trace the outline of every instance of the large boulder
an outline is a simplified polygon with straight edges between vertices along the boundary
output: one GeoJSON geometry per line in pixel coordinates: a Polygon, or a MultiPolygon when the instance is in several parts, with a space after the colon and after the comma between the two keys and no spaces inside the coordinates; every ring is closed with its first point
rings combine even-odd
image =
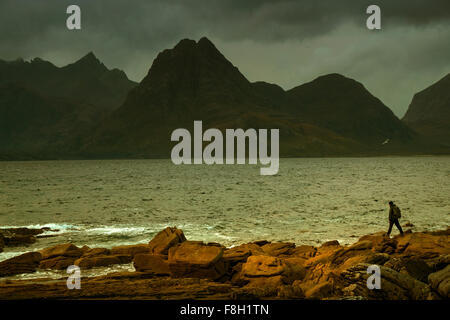
{"type": "Polygon", "coordinates": [[[223,257],[224,248],[216,245],[207,245],[202,242],[196,241],[185,241],[169,249],[168,260],[169,266],[171,273],[174,277],[205,278],[215,280],[221,278],[227,271],[227,265],[223,257]]]}
{"type": "Polygon", "coordinates": [[[265,256],[260,255],[256,256],[250,256],[242,266],[239,279],[235,279],[235,282],[240,281],[244,281],[249,283],[249,285],[268,285],[281,283],[286,284],[290,284],[296,280],[301,280],[305,277],[306,271],[302,265],[303,259],[297,258],[286,259],[270,256],[265,256]]]}
{"type": "Polygon", "coordinates": [[[15,275],[15,274],[30,273],[35,272],[38,267],[40,261],[42,257],[39,252],[29,252],[24,254],[8,259],[4,261],[0,262],[0,277],[15,275]]]}
{"type": "Polygon", "coordinates": [[[150,241],[148,245],[150,253],[167,255],[170,248],[182,242],[186,241],[183,231],[174,227],[168,227],[161,231],[150,241]]]}
{"type": "Polygon", "coordinates": [[[151,254],[140,253],[135,255],[133,262],[136,271],[141,272],[152,273],[156,275],[170,275],[170,271],[168,262],[162,258],[162,256],[155,255],[151,254]]]}
{"type": "Polygon", "coordinates": [[[441,297],[449,299],[450,297],[450,265],[446,265],[448,266],[437,272],[430,274],[428,278],[430,284],[433,289],[434,290],[439,293],[441,297]]]}
{"type": "Polygon", "coordinates": [[[261,247],[254,243],[249,243],[234,247],[229,249],[225,249],[223,256],[224,259],[232,265],[234,265],[240,262],[245,262],[249,256],[254,255],[266,255],[266,254],[261,247]]]}
{"type": "Polygon", "coordinates": [[[405,256],[418,257],[424,259],[428,259],[435,258],[441,255],[449,254],[450,250],[450,241],[448,241],[448,235],[435,235],[423,233],[413,233],[395,237],[398,242],[396,252],[401,254],[405,256]]]}
{"type": "Polygon", "coordinates": [[[338,249],[331,254],[326,262],[330,263],[330,267],[344,269],[351,265],[354,265],[363,261],[364,261],[374,254],[371,249],[373,244],[369,241],[365,240],[364,241],[360,241],[351,246],[346,248],[338,249]]]}
{"type": "Polygon", "coordinates": [[[278,256],[288,255],[292,254],[294,249],[295,249],[295,245],[294,243],[282,242],[277,242],[275,243],[270,243],[266,244],[261,247],[264,252],[269,255],[277,257],[278,256]]]}
{"type": "Polygon", "coordinates": [[[40,251],[43,260],[55,257],[57,256],[74,257],[78,258],[79,257],[84,253],[83,250],[74,245],[70,243],[65,243],[67,244],[62,244],[47,248],[44,249],[40,251]]]}
{"type": "Polygon", "coordinates": [[[241,272],[244,277],[254,278],[255,277],[271,277],[281,275],[285,271],[286,267],[282,259],[276,257],[268,256],[251,256],[247,261],[242,267],[242,271],[241,272]]]}
{"type": "Polygon", "coordinates": [[[129,255],[134,258],[136,254],[145,253],[150,253],[150,249],[148,244],[139,244],[135,245],[126,245],[114,247],[111,250],[111,254],[116,255],[129,255]]]}

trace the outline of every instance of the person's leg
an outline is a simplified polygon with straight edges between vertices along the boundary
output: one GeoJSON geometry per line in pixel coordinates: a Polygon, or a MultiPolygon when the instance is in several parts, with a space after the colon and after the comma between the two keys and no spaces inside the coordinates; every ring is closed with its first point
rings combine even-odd
{"type": "Polygon", "coordinates": [[[392,230],[392,229],[394,222],[390,220],[389,223],[389,228],[387,234],[387,236],[389,236],[392,230]]]}
{"type": "Polygon", "coordinates": [[[396,226],[400,232],[400,234],[403,234],[403,231],[399,222],[398,219],[395,219],[394,222],[396,226]]]}

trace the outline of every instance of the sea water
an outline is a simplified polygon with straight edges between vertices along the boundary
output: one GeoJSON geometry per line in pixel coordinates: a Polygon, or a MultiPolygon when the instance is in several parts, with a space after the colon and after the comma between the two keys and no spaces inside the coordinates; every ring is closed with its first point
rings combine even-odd
{"type": "Polygon", "coordinates": [[[169,160],[103,160],[0,162],[0,228],[13,227],[35,228],[48,227],[58,231],[49,231],[44,234],[53,236],[39,239],[36,243],[27,247],[6,248],[0,255],[0,261],[22,253],[69,241],[79,246],[104,247],[148,242],[159,231],[167,226],[175,226],[182,229],[188,239],[223,243],[226,247],[257,240],[287,241],[303,244],[316,245],[329,240],[337,240],[342,244],[352,243],[362,235],[388,229],[388,201],[393,200],[402,210],[401,224],[413,223],[412,231],[446,229],[450,224],[450,157],[431,157],[320,158],[280,159],[279,174],[272,176],[261,176],[256,165],[206,165],[176,166],[169,160]]]}

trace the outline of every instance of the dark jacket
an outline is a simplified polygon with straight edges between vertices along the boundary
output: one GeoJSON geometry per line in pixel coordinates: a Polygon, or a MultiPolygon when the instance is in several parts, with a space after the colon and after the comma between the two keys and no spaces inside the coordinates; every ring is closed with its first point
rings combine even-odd
{"type": "Polygon", "coordinates": [[[397,219],[395,216],[394,209],[394,207],[396,207],[395,203],[394,205],[390,207],[389,212],[389,221],[393,221],[397,219]]]}

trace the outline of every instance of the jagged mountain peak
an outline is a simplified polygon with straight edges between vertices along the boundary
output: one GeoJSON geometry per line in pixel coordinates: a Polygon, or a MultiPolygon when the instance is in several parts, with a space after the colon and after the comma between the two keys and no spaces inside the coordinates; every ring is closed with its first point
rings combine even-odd
{"type": "Polygon", "coordinates": [[[100,63],[100,61],[95,55],[92,51],[91,51],[86,54],[86,55],[79,59],[79,60],[75,63],[80,62],[100,63]]]}
{"type": "Polygon", "coordinates": [[[142,82],[141,85],[145,87],[158,87],[165,86],[183,88],[189,87],[192,91],[198,91],[197,89],[208,83],[211,87],[212,84],[230,86],[250,86],[249,82],[240,72],[215,46],[208,38],[204,37],[197,41],[189,39],[184,39],[180,41],[171,49],[167,49],[159,53],[153,63],[147,75],[142,82]]]}
{"type": "Polygon", "coordinates": [[[95,73],[97,74],[106,72],[108,69],[95,55],[91,50],[90,52],[85,55],[77,61],[62,68],[68,70],[72,71],[76,71],[84,74],[86,73],[91,74],[95,73]]]}

